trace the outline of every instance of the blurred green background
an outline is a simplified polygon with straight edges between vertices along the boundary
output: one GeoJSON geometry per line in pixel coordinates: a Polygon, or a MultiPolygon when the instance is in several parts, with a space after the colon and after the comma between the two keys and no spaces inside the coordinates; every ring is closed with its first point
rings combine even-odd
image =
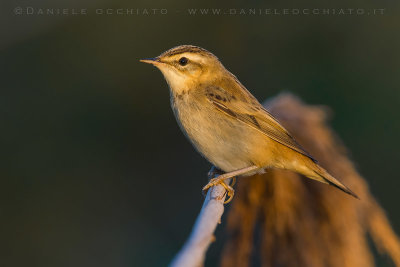
{"type": "MultiPolygon", "coordinates": [[[[308,103],[328,105],[333,111],[332,126],[348,147],[359,171],[366,177],[373,193],[388,213],[395,230],[400,233],[398,152],[400,131],[399,120],[400,92],[400,16],[399,1],[336,1],[334,5],[323,2],[302,4],[292,1],[235,1],[228,3],[205,1],[196,4],[180,0],[167,2],[123,1],[16,1],[1,1],[0,34],[0,109],[2,121],[1,136],[1,228],[3,244],[1,260],[3,266],[165,266],[181,246],[189,233],[203,200],[201,189],[207,180],[206,174],[210,166],[191,146],[180,131],[170,110],[167,84],[157,69],[138,62],[140,58],[153,57],[174,46],[182,44],[199,45],[215,53],[221,60],[260,101],[286,90],[295,93],[308,103]],[[186,8],[279,8],[361,8],[369,11],[375,8],[386,8],[382,15],[189,15],[186,8]],[[151,15],[95,15],[97,8],[125,9],[166,8],[168,13],[151,15]],[[68,8],[70,15],[37,15],[39,8],[68,8]],[[35,14],[15,14],[17,7],[33,7],[35,14]],[[74,9],[87,8],[87,15],[71,15],[74,9]]],[[[216,266],[224,234],[221,226],[217,232],[217,241],[208,253],[207,266],[216,266]]],[[[378,258],[378,266],[390,266],[386,260],[378,258]]]]}

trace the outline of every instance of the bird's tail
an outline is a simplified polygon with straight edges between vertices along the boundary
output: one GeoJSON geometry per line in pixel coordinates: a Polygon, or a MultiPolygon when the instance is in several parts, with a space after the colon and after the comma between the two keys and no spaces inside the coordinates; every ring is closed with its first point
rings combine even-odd
{"type": "Polygon", "coordinates": [[[310,178],[333,186],[358,199],[360,198],[351,190],[346,186],[331,175],[323,168],[317,164],[313,162],[312,165],[305,175],[310,178]]]}

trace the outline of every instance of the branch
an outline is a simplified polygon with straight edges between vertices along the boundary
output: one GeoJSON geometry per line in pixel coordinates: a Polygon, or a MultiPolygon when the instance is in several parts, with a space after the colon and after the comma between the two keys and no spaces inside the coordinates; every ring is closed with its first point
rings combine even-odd
{"type": "Polygon", "coordinates": [[[201,210],[198,216],[189,238],[170,264],[170,267],[198,267],[204,265],[206,251],[215,238],[213,234],[218,224],[220,223],[221,217],[224,211],[224,203],[226,192],[225,187],[218,185],[210,188],[208,191],[201,210]]]}

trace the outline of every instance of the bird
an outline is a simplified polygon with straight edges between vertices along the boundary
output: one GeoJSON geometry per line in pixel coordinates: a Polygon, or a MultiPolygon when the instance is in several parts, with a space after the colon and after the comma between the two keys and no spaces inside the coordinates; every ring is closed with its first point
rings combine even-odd
{"type": "Polygon", "coordinates": [[[210,188],[217,185],[221,185],[225,188],[229,198],[224,203],[230,202],[234,195],[233,185],[227,183],[228,179],[262,173],[271,168],[283,169],[293,171],[320,182],[331,185],[358,199],[358,196],[346,186],[331,175],[322,167],[318,163],[268,111],[240,82],[235,75],[228,71],[214,54],[203,48],[192,45],[181,45],[172,48],[153,58],[140,59],[141,62],[152,64],[161,71],[170,89],[170,99],[172,110],[181,129],[200,154],[204,156],[213,166],[209,173],[213,176],[203,188],[205,192],[210,188]]]}

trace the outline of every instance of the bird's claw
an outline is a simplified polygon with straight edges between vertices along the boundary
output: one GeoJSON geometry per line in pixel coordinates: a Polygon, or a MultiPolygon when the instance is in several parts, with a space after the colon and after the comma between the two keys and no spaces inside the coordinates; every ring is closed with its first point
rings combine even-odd
{"type": "Polygon", "coordinates": [[[235,184],[236,180],[236,177],[232,177],[232,181],[231,185],[226,184],[224,180],[221,180],[217,178],[212,178],[209,182],[208,184],[203,187],[203,194],[206,195],[206,194],[209,189],[210,188],[217,185],[220,185],[224,187],[226,191],[227,197],[228,195],[228,200],[224,201],[224,204],[226,204],[230,202],[233,198],[234,194],[234,189],[231,187],[235,184]]]}

